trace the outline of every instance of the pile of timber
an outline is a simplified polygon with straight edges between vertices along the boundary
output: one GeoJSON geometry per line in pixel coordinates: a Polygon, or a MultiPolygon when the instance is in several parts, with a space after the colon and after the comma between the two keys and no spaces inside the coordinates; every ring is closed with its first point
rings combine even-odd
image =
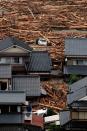
{"type": "MultiPolygon", "coordinates": [[[[52,78],[52,80],[45,82],[47,81],[43,82],[42,83],[42,87],[46,90],[47,94],[45,97],[41,97],[41,98],[37,100],[37,102],[36,106],[33,107],[34,110],[40,108],[44,107],[48,108],[52,108],[54,111],[58,111],[63,109],[66,105],[66,100],[67,88],[68,90],[66,83],[65,84],[62,80],[60,83],[60,80],[53,80],[52,78]]],[[[35,101],[36,103],[36,100],[35,101]]]]}
{"type": "MultiPolygon", "coordinates": [[[[7,0],[3,0],[1,1],[0,2],[0,39],[2,39],[7,36],[14,36],[20,39],[24,40],[29,44],[31,43],[34,48],[36,49],[40,48],[41,49],[39,46],[35,45],[35,42],[37,38],[41,37],[45,38],[48,42],[48,48],[47,48],[52,58],[60,61],[63,61],[64,55],[64,39],[67,37],[87,37],[87,32],[85,31],[77,31],[80,30],[86,30],[87,28],[87,6],[87,1],[85,0],[79,0],[75,1],[73,0],[69,0],[65,1],[65,0],[56,1],[48,0],[50,1],[45,0],[39,1],[41,0],[33,0],[30,2],[27,0],[11,0],[13,1],[7,0]],[[66,31],[68,30],[72,30],[71,32],[66,31]],[[76,29],[78,30],[73,32],[73,30],[77,30],[76,29]]],[[[41,48],[44,49],[44,47],[41,48]]]]}
{"type": "MultiPolygon", "coordinates": [[[[1,0],[0,3],[0,39],[2,39],[8,36],[14,36],[20,39],[25,41],[36,50],[48,50],[53,61],[61,61],[61,63],[64,59],[64,41],[66,37],[87,37],[87,31],[86,33],[87,27],[87,0],[54,0],[56,1],[50,0],[31,0],[33,1],[25,0],[1,0]],[[48,42],[48,46],[42,46],[36,45],[35,40],[40,37],[41,37],[45,38],[48,42]]],[[[65,106],[66,100],[66,87],[65,83],[60,84],[58,83],[53,82],[53,85],[50,81],[48,82],[42,83],[44,88],[47,92],[47,96],[40,99],[37,102],[40,107],[50,107],[56,110],[60,110],[61,109],[65,106]],[[57,85],[58,87],[57,91],[55,90],[54,85],[57,85]]],[[[62,67],[57,67],[57,69],[62,67]]]]}

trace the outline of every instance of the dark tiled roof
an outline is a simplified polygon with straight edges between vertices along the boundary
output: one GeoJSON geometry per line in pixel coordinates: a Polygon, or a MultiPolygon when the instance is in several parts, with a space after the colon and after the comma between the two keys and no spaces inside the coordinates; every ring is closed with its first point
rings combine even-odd
{"type": "Polygon", "coordinates": [[[74,92],[67,95],[67,103],[70,104],[74,102],[75,101],[77,101],[81,99],[87,95],[87,87],[85,86],[79,89],[79,90],[74,92]]]}
{"type": "Polygon", "coordinates": [[[33,51],[30,56],[30,60],[28,68],[28,71],[33,72],[50,72],[51,71],[51,67],[52,63],[51,65],[51,60],[47,51],[33,51]]]}
{"type": "Polygon", "coordinates": [[[83,75],[87,75],[87,66],[81,65],[72,65],[70,66],[65,66],[64,69],[64,74],[72,74],[83,75]]]}
{"type": "Polygon", "coordinates": [[[79,90],[81,88],[85,86],[87,86],[87,77],[86,77],[82,79],[81,79],[76,82],[75,82],[69,86],[70,92],[74,92],[79,90]]]}
{"type": "Polygon", "coordinates": [[[24,42],[16,38],[12,37],[7,37],[7,38],[0,41],[0,51],[1,51],[12,46],[15,46],[16,45],[21,47],[30,51],[32,51],[32,48],[30,47],[24,42]]]}
{"type": "Polygon", "coordinates": [[[65,39],[65,55],[69,56],[67,55],[71,56],[69,55],[74,56],[83,56],[87,55],[87,38],[69,38],[65,39]]]}
{"type": "Polygon", "coordinates": [[[11,66],[7,64],[5,65],[6,64],[1,64],[0,67],[0,78],[11,78],[11,66]]]}
{"type": "Polygon", "coordinates": [[[40,77],[38,76],[30,76],[24,75],[26,76],[13,76],[13,90],[20,91],[25,91],[27,96],[40,96],[41,94],[40,81],[40,77]]]}

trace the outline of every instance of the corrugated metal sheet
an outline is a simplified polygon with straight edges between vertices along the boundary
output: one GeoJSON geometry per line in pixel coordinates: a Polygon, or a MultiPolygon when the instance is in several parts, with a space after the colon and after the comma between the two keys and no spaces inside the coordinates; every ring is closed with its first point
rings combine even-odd
{"type": "MultiPolygon", "coordinates": [[[[44,118],[45,123],[49,123],[59,121],[59,114],[58,115],[54,115],[45,117],[44,118]]],[[[61,122],[59,122],[59,123],[60,123],[61,122]]]]}
{"type": "Polygon", "coordinates": [[[44,128],[44,118],[40,116],[33,114],[32,116],[32,120],[31,124],[37,126],[42,127],[40,128],[44,128]]]}
{"type": "Polygon", "coordinates": [[[77,65],[72,65],[70,66],[65,66],[64,69],[64,74],[72,74],[83,75],[87,75],[87,66],[77,65]]]}
{"type": "Polygon", "coordinates": [[[0,103],[2,104],[7,103],[5,104],[13,103],[14,104],[15,103],[20,104],[25,102],[26,98],[26,96],[24,92],[20,91],[21,92],[17,91],[0,91],[0,103]]]}
{"type": "Polygon", "coordinates": [[[40,96],[41,95],[40,82],[40,77],[38,76],[13,76],[13,90],[21,91],[25,91],[27,96],[40,96]]]}
{"type": "Polygon", "coordinates": [[[82,87],[84,88],[81,88],[77,91],[76,91],[73,93],[67,95],[67,103],[70,104],[73,102],[78,100],[86,96],[87,94],[87,87],[82,87]]]}
{"type": "Polygon", "coordinates": [[[8,65],[4,64],[6,65],[2,64],[0,66],[0,78],[11,78],[11,65],[8,65]]]}
{"type": "Polygon", "coordinates": [[[52,65],[50,57],[49,58],[48,52],[44,51],[33,51],[30,56],[30,60],[28,70],[32,72],[50,72],[51,70],[52,65]]]}
{"type": "Polygon", "coordinates": [[[85,86],[87,86],[87,77],[84,78],[74,83],[69,86],[70,92],[74,92],[85,86]]]}
{"type": "Polygon", "coordinates": [[[70,113],[70,111],[61,111],[60,114],[60,125],[62,126],[71,120],[70,113]]]}
{"type": "Polygon", "coordinates": [[[79,56],[87,55],[87,38],[68,38],[66,39],[65,40],[65,55],[68,55],[66,56],[70,55],[75,56],[76,55],[77,56],[81,55],[79,56]]]}

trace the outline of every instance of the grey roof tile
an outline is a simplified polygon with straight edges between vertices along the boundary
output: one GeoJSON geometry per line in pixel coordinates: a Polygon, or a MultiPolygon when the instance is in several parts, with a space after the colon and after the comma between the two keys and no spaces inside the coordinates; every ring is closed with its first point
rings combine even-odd
{"type": "Polygon", "coordinates": [[[81,79],[76,82],[75,82],[69,86],[70,92],[74,92],[79,90],[81,88],[85,86],[87,86],[87,77],[86,77],[82,79],[81,79]]]}
{"type": "Polygon", "coordinates": [[[74,92],[67,95],[67,103],[70,104],[74,102],[75,101],[77,101],[82,98],[86,96],[87,94],[87,86],[85,86],[79,89],[79,90],[74,92]]]}
{"type": "Polygon", "coordinates": [[[0,41],[0,51],[1,51],[12,46],[16,45],[21,47],[30,51],[32,51],[32,48],[30,47],[24,42],[16,38],[12,37],[8,37],[0,41]]]}
{"type": "Polygon", "coordinates": [[[41,94],[40,81],[40,77],[38,76],[29,76],[25,75],[27,76],[13,76],[13,90],[20,91],[25,91],[27,96],[40,96],[41,94]]]}
{"type": "Polygon", "coordinates": [[[65,40],[65,55],[67,56],[71,55],[72,56],[83,56],[87,55],[87,38],[68,38],[66,39],[65,40]]]}
{"type": "Polygon", "coordinates": [[[51,70],[51,64],[52,66],[51,60],[47,51],[33,51],[30,56],[30,61],[29,65],[28,70],[32,72],[50,72],[51,70]]]}

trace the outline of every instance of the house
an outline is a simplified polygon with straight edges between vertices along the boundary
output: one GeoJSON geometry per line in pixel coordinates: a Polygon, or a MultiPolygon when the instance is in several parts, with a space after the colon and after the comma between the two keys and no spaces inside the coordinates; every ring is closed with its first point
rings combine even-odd
{"type": "MultiPolygon", "coordinates": [[[[35,99],[36,97],[40,97],[42,95],[46,95],[46,92],[42,88],[40,84],[40,77],[43,76],[49,76],[51,71],[51,60],[47,51],[35,51],[24,42],[17,39],[13,37],[8,37],[0,42],[0,128],[2,127],[1,125],[4,124],[4,125],[8,125],[8,129],[10,129],[9,124],[14,127],[13,128],[11,127],[12,130],[20,130],[21,126],[25,125],[23,131],[27,128],[25,124],[25,120],[31,121],[32,120],[31,115],[31,110],[30,105],[29,103],[25,104],[26,102],[26,100],[35,99]],[[12,125],[15,125],[15,128],[14,126],[12,125]]],[[[28,130],[30,130],[32,129],[29,129],[30,125],[29,125],[28,130]]]]}
{"type": "Polygon", "coordinates": [[[64,49],[65,54],[65,58],[64,65],[65,63],[64,70],[64,74],[68,75],[69,74],[83,75],[87,75],[87,38],[66,38],[65,41],[65,51],[64,49]]]}
{"type": "Polygon", "coordinates": [[[87,77],[84,78],[76,82],[69,86],[69,90],[70,89],[68,94],[67,95],[67,108],[61,111],[60,114],[60,124],[63,130],[69,130],[72,131],[70,130],[74,131],[72,130],[78,131],[76,130],[82,131],[82,130],[86,131],[87,129],[87,123],[86,125],[87,121],[87,77]]]}
{"type": "Polygon", "coordinates": [[[51,71],[52,66],[50,57],[47,51],[32,51],[34,50],[30,47],[24,42],[17,39],[13,37],[7,37],[7,38],[1,41],[0,42],[0,63],[3,64],[11,64],[12,69],[12,73],[15,74],[36,74],[41,75],[39,74],[45,75],[49,75],[51,71]]]}

